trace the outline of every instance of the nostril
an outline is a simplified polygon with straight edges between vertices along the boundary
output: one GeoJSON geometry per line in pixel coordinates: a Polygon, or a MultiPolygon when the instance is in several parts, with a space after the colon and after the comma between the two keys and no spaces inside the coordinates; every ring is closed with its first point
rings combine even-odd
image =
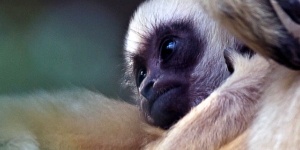
{"type": "Polygon", "coordinates": [[[140,87],[140,91],[141,95],[145,97],[147,100],[151,99],[151,95],[153,95],[153,89],[154,81],[150,81],[146,83],[141,86],[140,87]]]}

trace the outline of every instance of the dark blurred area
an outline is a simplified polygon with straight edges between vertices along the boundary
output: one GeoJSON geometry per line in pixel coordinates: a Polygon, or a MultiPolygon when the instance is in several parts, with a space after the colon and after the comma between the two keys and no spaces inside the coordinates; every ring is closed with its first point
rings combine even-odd
{"type": "Polygon", "coordinates": [[[125,1],[111,0],[0,0],[0,68],[1,72],[0,81],[0,94],[29,93],[33,91],[42,89],[49,90],[56,90],[77,87],[84,87],[92,90],[99,91],[109,97],[128,99],[128,91],[120,86],[122,80],[124,64],[123,59],[123,43],[130,17],[141,0],[129,0],[125,1]]]}

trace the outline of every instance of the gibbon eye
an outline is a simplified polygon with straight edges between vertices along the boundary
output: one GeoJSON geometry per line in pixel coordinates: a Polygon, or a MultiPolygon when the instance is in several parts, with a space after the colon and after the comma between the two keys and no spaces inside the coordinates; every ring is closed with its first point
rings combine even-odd
{"type": "Polygon", "coordinates": [[[160,58],[165,61],[166,60],[170,58],[174,52],[176,50],[177,46],[176,40],[171,38],[172,39],[165,39],[162,43],[160,47],[160,58]]]}
{"type": "Polygon", "coordinates": [[[137,71],[136,80],[137,87],[139,87],[143,80],[146,78],[147,74],[146,68],[141,68],[137,71]]]}

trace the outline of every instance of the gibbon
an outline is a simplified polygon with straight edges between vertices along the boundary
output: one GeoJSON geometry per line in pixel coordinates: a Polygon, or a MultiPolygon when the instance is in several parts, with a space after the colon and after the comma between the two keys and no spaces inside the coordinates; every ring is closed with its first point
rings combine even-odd
{"type": "Polygon", "coordinates": [[[137,11],[130,24],[126,39],[125,54],[128,82],[132,86],[140,108],[122,102],[111,100],[99,94],[82,89],[73,91],[49,92],[40,92],[27,95],[15,96],[2,96],[0,103],[0,149],[26,149],[71,150],[82,149],[86,150],[101,149],[139,149],[151,142],[156,141],[144,148],[155,148],[156,143],[162,144],[159,148],[171,148],[186,149],[191,148],[216,149],[237,136],[246,129],[254,116],[260,95],[264,85],[266,75],[269,71],[269,63],[254,53],[211,19],[198,5],[194,5],[194,1],[185,1],[175,0],[171,3],[165,0],[154,0],[144,2],[137,11]],[[166,130],[180,119],[182,120],[175,125],[163,136],[164,131],[152,126],[147,125],[140,116],[139,108],[148,123],[166,130]],[[194,138],[185,144],[182,142],[194,138]],[[165,10],[168,4],[173,5],[165,10]],[[183,141],[175,143],[176,140],[183,141]],[[174,142],[172,137],[176,137],[174,142]],[[160,142],[162,138],[165,142],[160,142]]]}
{"type": "MultiPolygon", "coordinates": [[[[296,21],[292,22],[298,18],[285,18],[281,16],[289,16],[281,9],[282,3],[277,4],[276,1],[268,2],[270,1],[215,1],[198,1],[201,6],[219,22],[220,25],[224,25],[231,32],[239,38],[248,46],[262,55],[266,57],[266,60],[269,65],[266,69],[256,70],[256,74],[264,76],[264,78],[257,78],[244,69],[248,67],[242,67],[244,74],[240,72],[235,72],[213,93],[201,104],[197,106],[182,119],[160,140],[148,145],[148,149],[218,149],[222,146],[222,149],[299,149],[300,145],[300,119],[299,84],[299,71],[295,71],[290,69],[299,69],[299,38],[299,26],[296,21]],[[240,97],[239,94],[249,94],[250,99],[258,101],[258,105],[245,105],[245,103],[238,103],[237,107],[240,108],[258,106],[258,109],[243,109],[239,112],[239,116],[245,120],[236,119],[237,114],[235,114],[238,109],[227,109],[233,107],[228,107],[221,106],[217,115],[224,115],[224,113],[228,113],[226,117],[212,120],[216,125],[212,127],[207,125],[201,126],[209,121],[214,114],[202,120],[199,117],[208,115],[211,110],[213,96],[224,86],[228,85],[221,93],[225,91],[229,92],[231,88],[240,87],[235,90],[236,94],[232,94],[232,99],[241,98],[239,101],[231,101],[234,103],[247,99],[249,97],[240,97]],[[255,82],[245,82],[252,77],[257,80],[262,79],[261,87],[257,86],[261,91],[258,97],[252,96],[253,89],[249,88],[240,88],[248,86],[255,85],[255,82]],[[244,131],[240,128],[242,123],[250,123],[250,127],[244,131]],[[235,75],[239,75],[239,73],[243,75],[243,80],[236,80],[235,75]],[[250,113],[255,113],[255,118],[243,117],[250,113]],[[240,130],[242,134],[232,142],[230,141],[240,134],[232,135],[240,130]],[[286,24],[286,21],[293,24],[294,28],[288,28],[290,24],[286,24]],[[277,64],[268,58],[272,59],[285,66],[277,64]],[[239,86],[230,83],[233,79],[239,86]],[[231,124],[230,119],[234,119],[235,125],[231,124]],[[205,107],[204,103],[208,103],[205,107]],[[201,139],[206,137],[206,140],[201,139]],[[267,73],[263,75],[262,72],[267,73]],[[237,123],[239,121],[243,122],[237,123]]],[[[263,64],[261,62],[251,67],[258,68],[263,64]]],[[[219,94],[218,100],[227,96],[219,94]]],[[[253,61],[248,61],[249,64],[260,61],[257,60],[253,61]]],[[[297,14],[286,9],[290,14],[297,14]]],[[[298,5],[295,6],[299,6],[299,1],[293,1],[298,5]]],[[[288,3],[292,1],[285,1],[288,3]]]]}
{"type": "MultiPolygon", "coordinates": [[[[218,149],[227,144],[228,149],[295,149],[299,148],[300,137],[297,132],[300,128],[298,121],[300,103],[295,102],[298,98],[298,72],[289,69],[299,69],[299,42],[296,33],[280,22],[281,18],[276,13],[280,14],[269,1],[210,1],[198,0],[182,1],[152,0],[144,3],[135,14],[129,28],[127,46],[128,60],[130,74],[135,74],[135,78],[142,109],[148,122],[166,129],[179,120],[162,138],[147,146],[146,149],[218,149]],[[230,48],[242,51],[237,47],[226,45],[232,37],[225,32],[223,25],[238,38],[242,40],[245,44],[265,57],[266,59],[256,55],[240,64],[244,67],[239,67],[239,63],[233,65],[233,74],[227,79],[226,73],[231,70],[230,64],[219,61],[227,56],[216,58],[218,54],[224,54],[224,49],[230,48]],[[202,7],[220,23],[218,25],[209,19],[200,7],[202,7]],[[221,44],[225,42],[224,47],[212,47],[210,42],[221,44]],[[218,74],[211,73],[202,80],[207,72],[212,72],[217,70],[218,74]],[[226,70],[218,69],[218,65],[225,66],[226,70]],[[287,111],[287,118],[282,116],[282,113],[287,111]],[[230,144],[229,143],[242,133],[242,135],[230,144]],[[272,59],[286,67],[277,64],[268,58],[272,59]],[[211,87],[216,81],[218,86],[211,87]],[[206,92],[210,89],[215,92],[206,92]],[[207,81],[212,81],[206,86],[207,81]],[[204,23],[207,28],[203,28],[204,23]]],[[[290,15],[297,16],[297,14],[285,8],[290,15]]],[[[236,41],[232,41],[228,44],[240,44],[236,41]]]]}
{"type": "MultiPolygon", "coordinates": [[[[0,149],[28,149],[32,150],[45,149],[61,150],[92,149],[209,149],[270,149],[296,149],[299,142],[299,126],[297,121],[299,117],[298,86],[298,72],[279,65],[254,53],[247,46],[259,52],[264,56],[273,58],[274,60],[291,68],[297,69],[297,61],[291,61],[285,57],[279,56],[284,44],[279,43],[274,49],[274,43],[257,44],[258,40],[250,41],[237,34],[243,31],[230,27],[230,15],[222,20],[219,9],[226,8],[218,6],[215,0],[210,4],[200,0],[189,0],[185,1],[175,0],[148,0],[141,5],[134,15],[130,23],[125,43],[125,55],[127,70],[128,83],[135,92],[135,97],[139,104],[139,108],[125,103],[109,99],[99,94],[85,90],[65,91],[55,93],[41,92],[24,96],[2,96],[0,102],[0,149]],[[223,26],[223,20],[226,28],[244,42],[246,46],[229,33],[223,26]],[[169,130],[163,131],[155,126],[169,130]],[[145,123],[143,117],[152,126],[145,123]],[[143,118],[139,115],[140,108],[143,118]],[[214,21],[210,15],[219,22],[214,21]],[[285,77],[286,72],[290,77],[285,77]]],[[[296,49],[297,41],[291,39],[288,52],[292,52],[296,49]]],[[[236,17],[242,21],[247,20],[249,16],[236,17]]],[[[282,34],[275,34],[274,38],[280,41],[282,34]]],[[[254,30],[246,30],[251,36],[255,34],[254,30]]],[[[280,26],[287,31],[279,21],[274,24],[280,26]]],[[[294,35],[284,32],[289,37],[293,39],[294,35]]],[[[276,33],[278,28],[273,28],[269,30],[276,33]]],[[[254,4],[260,6],[258,2],[250,1],[254,4]]],[[[264,12],[266,7],[258,7],[264,12]]],[[[244,9],[249,14],[255,12],[244,9]]],[[[252,20],[254,25],[260,23],[252,20]]]]}
{"type": "Polygon", "coordinates": [[[178,0],[150,0],[144,2],[136,11],[130,23],[125,43],[125,55],[127,66],[127,74],[136,93],[136,98],[140,104],[140,108],[149,124],[169,130],[159,139],[144,148],[149,149],[217,149],[233,140],[247,129],[251,123],[260,104],[260,97],[268,82],[268,75],[272,69],[269,62],[262,57],[253,53],[250,49],[245,46],[212,19],[202,8],[199,2],[195,0],[182,1],[178,0]]]}

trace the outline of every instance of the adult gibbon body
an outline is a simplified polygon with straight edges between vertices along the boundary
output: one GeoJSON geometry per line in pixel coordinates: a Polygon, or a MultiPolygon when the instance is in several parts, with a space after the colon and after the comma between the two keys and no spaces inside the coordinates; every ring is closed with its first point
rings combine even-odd
{"type": "Polygon", "coordinates": [[[0,96],[0,150],[85,150],[108,149],[140,149],[142,146],[155,139],[160,135],[160,130],[149,126],[145,124],[140,116],[137,107],[123,102],[110,99],[103,96],[97,93],[82,89],[76,89],[72,90],[55,92],[49,92],[41,91],[29,95],[11,96],[0,96]]]}

